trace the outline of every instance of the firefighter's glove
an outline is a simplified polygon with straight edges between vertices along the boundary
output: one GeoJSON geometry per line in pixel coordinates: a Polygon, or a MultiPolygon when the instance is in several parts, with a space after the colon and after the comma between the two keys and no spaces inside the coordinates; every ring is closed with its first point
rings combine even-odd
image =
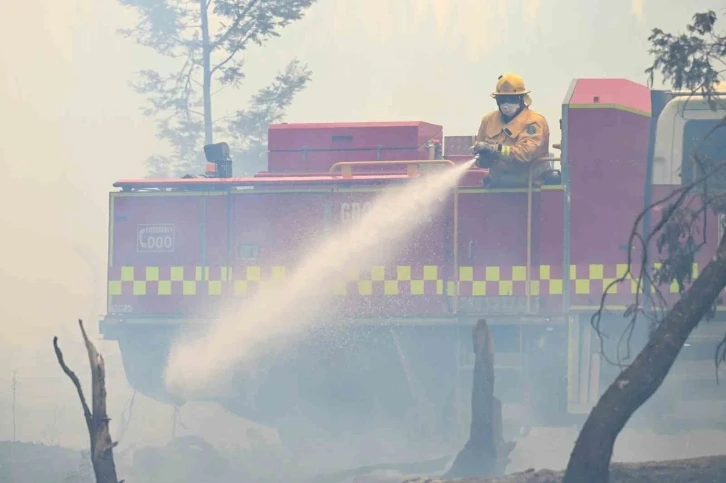
{"type": "Polygon", "coordinates": [[[480,168],[489,169],[495,160],[498,149],[498,145],[485,142],[479,142],[470,148],[476,155],[475,165],[480,168]]]}
{"type": "Polygon", "coordinates": [[[492,154],[498,152],[498,145],[482,141],[477,143],[471,147],[472,152],[475,154],[483,153],[488,154],[492,154]]]}

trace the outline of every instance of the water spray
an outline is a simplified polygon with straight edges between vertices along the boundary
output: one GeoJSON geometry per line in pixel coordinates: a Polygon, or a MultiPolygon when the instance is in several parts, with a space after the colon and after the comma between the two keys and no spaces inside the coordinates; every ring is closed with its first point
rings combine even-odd
{"type": "Polygon", "coordinates": [[[302,257],[300,263],[287,279],[274,287],[265,287],[244,302],[240,308],[221,317],[202,334],[190,334],[173,344],[165,374],[165,382],[170,392],[189,397],[214,385],[221,385],[225,376],[233,366],[253,361],[269,342],[292,337],[313,326],[330,310],[336,297],[335,288],[347,283],[351,274],[370,268],[373,264],[392,259],[419,224],[443,208],[441,201],[457,186],[459,179],[473,165],[473,161],[455,167],[438,170],[403,184],[387,188],[373,202],[370,209],[359,220],[322,237],[319,244],[302,257]]]}

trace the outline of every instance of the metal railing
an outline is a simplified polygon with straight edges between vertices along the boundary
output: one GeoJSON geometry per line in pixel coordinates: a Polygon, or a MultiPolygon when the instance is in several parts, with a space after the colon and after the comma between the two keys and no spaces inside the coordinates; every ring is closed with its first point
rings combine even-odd
{"type": "Polygon", "coordinates": [[[419,175],[419,165],[446,165],[455,166],[455,162],[446,159],[430,160],[407,160],[385,161],[345,161],[336,163],[330,167],[329,174],[334,174],[337,169],[340,169],[342,177],[347,178],[352,178],[354,167],[393,166],[397,165],[406,166],[408,176],[413,177],[419,175]]]}

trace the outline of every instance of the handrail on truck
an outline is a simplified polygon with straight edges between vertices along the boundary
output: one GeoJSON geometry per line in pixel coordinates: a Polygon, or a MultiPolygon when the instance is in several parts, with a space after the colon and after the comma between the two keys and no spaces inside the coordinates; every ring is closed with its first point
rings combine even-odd
{"type": "Polygon", "coordinates": [[[384,161],[344,161],[336,163],[329,168],[329,174],[333,174],[337,168],[340,168],[341,174],[343,178],[351,178],[353,174],[353,168],[361,166],[382,166],[405,165],[407,168],[407,176],[414,177],[419,174],[418,165],[433,165],[437,164],[441,165],[446,164],[454,167],[456,164],[452,161],[443,159],[437,160],[406,160],[384,161]]]}

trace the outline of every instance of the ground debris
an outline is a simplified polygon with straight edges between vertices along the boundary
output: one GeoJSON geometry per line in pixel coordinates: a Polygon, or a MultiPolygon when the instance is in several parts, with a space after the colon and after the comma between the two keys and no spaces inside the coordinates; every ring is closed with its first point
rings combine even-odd
{"type": "MultiPolygon", "coordinates": [[[[726,455],[687,459],[634,463],[612,463],[610,473],[610,483],[716,483],[724,481],[726,473],[726,455]]],[[[513,474],[499,478],[471,478],[451,480],[442,479],[437,477],[419,477],[400,480],[396,483],[541,483],[561,483],[564,471],[541,470],[537,471],[531,469],[524,472],[513,474]]],[[[384,483],[394,483],[387,479],[384,483]]]]}

